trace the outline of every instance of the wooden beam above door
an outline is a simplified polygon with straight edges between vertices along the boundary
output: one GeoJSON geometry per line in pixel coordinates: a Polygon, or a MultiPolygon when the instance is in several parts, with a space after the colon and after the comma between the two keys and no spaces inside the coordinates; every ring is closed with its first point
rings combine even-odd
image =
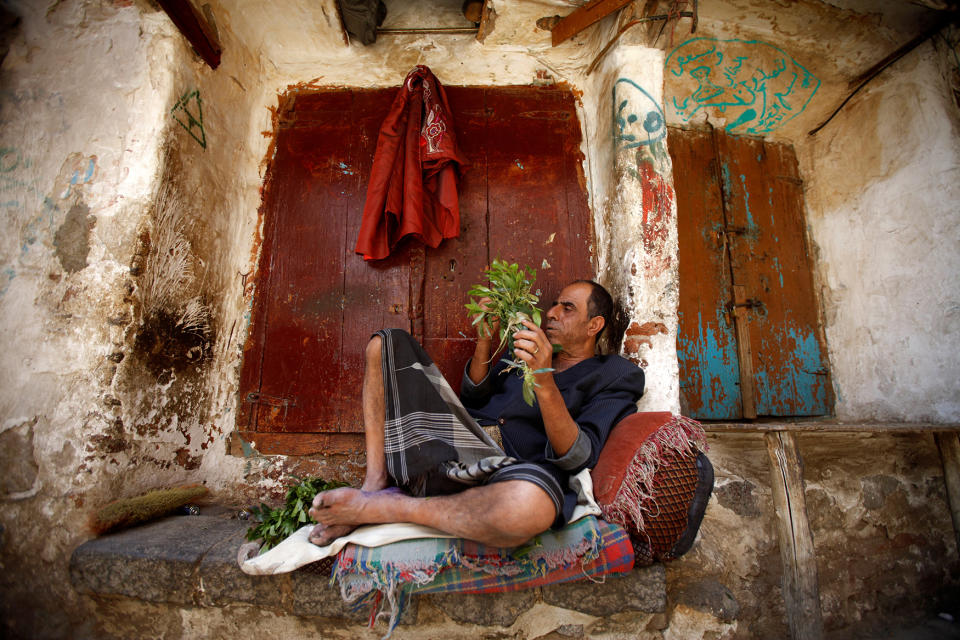
{"type": "Polygon", "coordinates": [[[222,47],[214,30],[207,20],[193,5],[189,0],[158,0],[159,5],[164,10],[181,33],[186,38],[197,53],[212,69],[216,69],[220,63],[222,47]]]}
{"type": "Polygon", "coordinates": [[[633,0],[593,0],[559,21],[551,30],[552,38],[552,46],[556,46],[629,3],[633,0]]]}

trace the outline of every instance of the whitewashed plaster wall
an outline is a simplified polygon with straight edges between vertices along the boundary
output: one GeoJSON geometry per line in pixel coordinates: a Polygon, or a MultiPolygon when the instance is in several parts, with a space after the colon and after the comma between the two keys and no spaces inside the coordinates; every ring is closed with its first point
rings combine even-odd
{"type": "MultiPolygon", "coordinates": [[[[73,2],[51,6],[23,1],[10,7],[22,20],[2,68],[0,106],[3,173],[3,214],[6,228],[0,247],[2,282],[0,286],[0,418],[5,484],[2,497],[4,613],[29,611],[41,619],[50,612],[36,606],[36,593],[47,593],[50,603],[74,600],[66,575],[68,552],[83,530],[86,501],[101,488],[105,476],[126,467],[125,453],[112,450],[109,433],[116,428],[116,406],[110,388],[132,315],[129,265],[138,227],[154,187],[160,139],[171,81],[163,63],[171,53],[170,31],[163,22],[131,6],[73,2]]],[[[65,624],[62,616],[50,616],[49,625],[65,624]]]]}
{"type": "MultiPolygon", "coordinates": [[[[270,124],[267,112],[260,123],[251,122],[251,103],[264,104],[255,82],[257,63],[234,42],[216,76],[190,50],[167,16],[148,3],[72,1],[47,5],[31,2],[7,3],[8,10],[22,18],[0,72],[0,186],[6,231],[0,241],[0,462],[5,471],[0,492],[0,554],[3,620],[21,637],[66,637],[84,618],[83,603],[68,584],[68,558],[74,546],[90,535],[85,525],[90,512],[111,500],[150,488],[201,479],[198,467],[217,434],[209,417],[234,400],[219,394],[216,376],[151,376],[136,345],[143,328],[143,265],[156,232],[157,198],[169,181],[193,273],[177,295],[197,295],[209,307],[212,352],[230,353],[239,332],[224,320],[245,311],[240,273],[249,269],[261,178],[257,171],[268,143],[247,147],[270,124]],[[188,110],[198,117],[203,99],[203,126],[194,126],[176,104],[196,90],[188,110]],[[251,169],[235,173],[232,160],[251,169]]],[[[214,369],[230,359],[210,354],[203,363],[214,369]]]]}
{"type": "Polygon", "coordinates": [[[960,112],[950,91],[937,53],[929,42],[880,75],[807,144],[799,147],[806,178],[809,233],[816,247],[816,270],[822,289],[826,332],[836,394],[836,417],[845,420],[960,422],[960,280],[956,276],[960,267],[960,112]]]}

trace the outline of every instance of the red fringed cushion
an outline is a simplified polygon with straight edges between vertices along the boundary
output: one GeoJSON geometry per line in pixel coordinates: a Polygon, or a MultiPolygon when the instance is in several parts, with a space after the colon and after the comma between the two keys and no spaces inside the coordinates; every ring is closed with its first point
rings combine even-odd
{"type": "Polygon", "coordinates": [[[629,531],[633,541],[638,567],[678,556],[690,548],[700,524],[713,483],[712,466],[701,452],[706,449],[705,435],[698,422],[667,412],[648,412],[631,415],[616,426],[606,444],[592,473],[595,496],[606,520],[620,524],[629,531]]]}

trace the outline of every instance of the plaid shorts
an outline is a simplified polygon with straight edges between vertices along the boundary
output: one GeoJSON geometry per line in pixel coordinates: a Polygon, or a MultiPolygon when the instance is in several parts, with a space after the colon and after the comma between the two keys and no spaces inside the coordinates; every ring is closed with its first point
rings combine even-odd
{"type": "Polygon", "coordinates": [[[412,336],[400,329],[384,329],[375,333],[382,338],[382,367],[386,410],[384,439],[387,470],[398,486],[416,496],[440,495],[458,492],[469,487],[511,480],[522,480],[534,483],[547,493],[553,502],[557,515],[563,511],[563,489],[554,477],[542,467],[508,456],[467,411],[429,356],[412,336]]]}

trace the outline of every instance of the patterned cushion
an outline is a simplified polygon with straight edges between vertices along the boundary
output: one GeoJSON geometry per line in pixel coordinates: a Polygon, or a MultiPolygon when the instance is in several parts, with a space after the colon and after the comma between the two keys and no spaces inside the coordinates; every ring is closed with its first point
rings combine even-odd
{"type": "Polygon", "coordinates": [[[630,533],[634,548],[636,566],[642,566],[679,557],[692,546],[700,526],[713,485],[713,467],[702,451],[706,449],[705,436],[699,424],[692,420],[665,412],[646,412],[632,415],[616,425],[592,473],[596,498],[607,520],[623,525],[630,533]]]}

